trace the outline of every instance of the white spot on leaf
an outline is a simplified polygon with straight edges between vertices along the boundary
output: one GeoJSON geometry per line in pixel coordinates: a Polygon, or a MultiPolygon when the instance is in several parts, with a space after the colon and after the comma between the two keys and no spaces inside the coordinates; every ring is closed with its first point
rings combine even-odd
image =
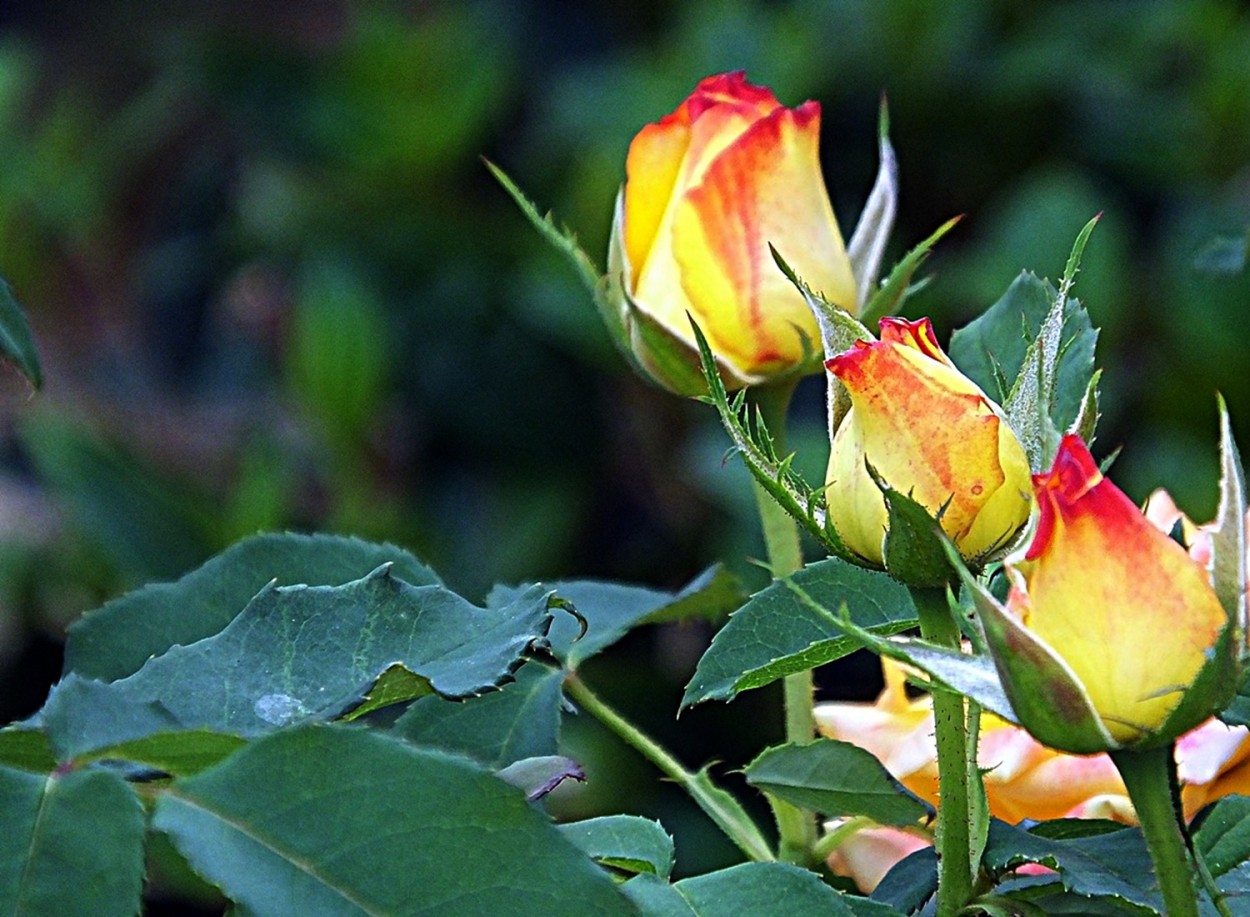
{"type": "Polygon", "coordinates": [[[254,705],[254,710],[257,716],[269,724],[280,727],[286,725],[298,716],[303,715],[306,711],[301,701],[286,694],[268,694],[259,698],[254,705]]]}

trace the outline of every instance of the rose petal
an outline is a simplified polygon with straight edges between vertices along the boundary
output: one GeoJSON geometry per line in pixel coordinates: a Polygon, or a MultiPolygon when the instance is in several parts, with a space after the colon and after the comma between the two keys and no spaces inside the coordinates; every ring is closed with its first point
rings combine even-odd
{"type": "Polygon", "coordinates": [[[819,107],[813,102],[794,109],[780,108],[755,123],[709,162],[698,186],[692,186],[673,218],[673,244],[685,292],[697,318],[716,315],[716,321],[703,321],[714,349],[743,371],[757,373],[798,362],[808,350],[820,347],[818,331],[806,302],[775,264],[768,246],[773,245],[804,280],[834,301],[853,309],[855,288],[842,240],[821,178],[818,153],[819,107]]]}
{"type": "Polygon", "coordinates": [[[874,826],[860,829],[840,843],[828,859],[828,865],[835,874],[850,877],[865,894],[870,894],[894,865],[915,851],[932,845],[924,838],[896,828],[874,826]]]}

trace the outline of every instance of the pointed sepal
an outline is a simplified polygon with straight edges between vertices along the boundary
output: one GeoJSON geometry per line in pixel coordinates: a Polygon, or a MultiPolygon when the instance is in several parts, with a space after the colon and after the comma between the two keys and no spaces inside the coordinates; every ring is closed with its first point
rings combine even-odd
{"type": "Polygon", "coordinates": [[[945,507],[940,508],[936,518],[924,507],[909,496],[894,489],[869,465],[869,473],[880,490],[885,501],[889,523],[883,538],[883,558],[886,571],[896,579],[912,587],[935,587],[944,586],[956,577],[949,561],[946,546],[948,540],[942,531],[939,520],[945,507]]]}
{"type": "Polygon", "coordinates": [[[957,552],[952,547],[949,551],[950,561],[957,569],[982,625],[985,640],[1004,689],[1021,724],[1041,742],[1052,747],[1080,754],[1096,753],[1119,746],[1105,728],[1083,686],[1069,666],[1047,645],[1036,637],[963,567],[957,552]]]}
{"type": "Polygon", "coordinates": [[[912,280],[916,272],[939,240],[944,236],[963,218],[957,216],[946,221],[929,236],[910,251],[896,264],[887,278],[860,310],[860,320],[866,324],[870,324],[885,316],[901,314],[903,304],[908,296],[923,286],[924,280],[913,284],[912,280]]]}
{"type": "Polygon", "coordinates": [[[1215,592],[1234,627],[1239,658],[1249,655],[1245,644],[1247,629],[1247,537],[1246,524],[1247,502],[1244,470],[1232,432],[1226,405],[1221,397],[1219,404],[1221,431],[1221,476],[1219,508],[1212,536],[1212,573],[1215,592]]]}
{"type": "Polygon", "coordinates": [[[883,95],[880,108],[878,137],[879,145],[879,169],[868,198],[858,220],[847,250],[848,256],[856,283],[856,311],[862,313],[871,293],[875,290],[885,251],[897,211],[899,178],[897,158],[889,138],[889,123],[887,102],[883,95]]]}

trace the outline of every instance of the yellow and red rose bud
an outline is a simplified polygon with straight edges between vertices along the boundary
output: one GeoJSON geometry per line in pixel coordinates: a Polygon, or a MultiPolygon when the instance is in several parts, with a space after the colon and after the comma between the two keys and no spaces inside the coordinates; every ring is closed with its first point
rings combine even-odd
{"type": "MultiPolygon", "coordinates": [[[[977,756],[991,816],[1010,823],[1066,818],[1108,818],[1136,825],[1136,815],[1117,768],[1106,754],[1072,755],[1046,747],[1019,727],[989,713],[981,713],[977,756]]],[[[899,664],[887,658],[881,659],[887,686],[874,702],[830,702],[817,705],[813,712],[819,732],[828,738],[852,743],[872,753],[901,784],[934,806],[940,805],[931,695],[908,696],[899,664]]],[[[1187,821],[1205,806],[1225,796],[1250,792],[1250,730],[1210,719],[1178,738],[1175,755],[1183,812],[1187,821]]],[[[837,874],[851,876],[865,893],[871,890],[890,868],[925,842],[915,831],[866,824],[838,846],[829,863],[837,874]]]]}
{"type": "Polygon", "coordinates": [[[866,560],[881,565],[889,517],[878,480],[915,501],[939,519],[940,525],[965,559],[981,559],[1008,545],[1031,514],[1030,475],[1026,454],[999,407],[953,365],[937,343],[930,321],[887,318],[880,321],[881,341],[860,341],[825,364],[847,389],[852,405],[833,438],[826,480],[826,503],[830,522],[845,546],[866,560]]]}
{"type": "Polygon", "coordinates": [[[1205,719],[1221,705],[1236,682],[1237,656],[1230,644],[1231,619],[1214,592],[1208,571],[1155,525],[1102,474],[1078,435],[1063,438],[1051,471],[1033,477],[1041,514],[1034,540],[1021,560],[1007,562],[1013,584],[1005,610],[982,590],[975,595],[997,671],[1021,725],[1050,747],[1081,753],[1167,743],[1205,719]]]}
{"type": "Polygon", "coordinates": [[[855,280],[821,175],[818,152],[821,107],[812,100],[792,109],[781,105],[770,90],[747,83],[741,71],[705,78],[675,112],[643,128],[631,143],[626,166],[627,180],[618,202],[609,257],[610,274],[620,277],[617,306],[629,348],[640,364],[662,384],[685,394],[703,390],[689,314],[699,325],[732,387],[758,383],[794,370],[820,350],[820,332],[804,298],[776,265],[768,246],[775,247],[802,278],[831,301],[854,311],[856,304],[855,280]]]}

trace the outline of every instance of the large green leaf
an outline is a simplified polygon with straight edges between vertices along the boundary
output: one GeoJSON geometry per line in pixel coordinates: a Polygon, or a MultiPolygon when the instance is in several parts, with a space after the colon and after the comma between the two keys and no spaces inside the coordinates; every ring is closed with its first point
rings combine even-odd
{"type": "Polygon", "coordinates": [[[835,616],[844,604],[851,621],[874,633],[886,636],[917,625],[916,610],[907,589],[884,573],[863,569],[833,557],[807,566],[789,579],[826,611],[822,612],[801,599],[786,581],[774,583],[756,595],[730,617],[700,661],[682,700],[682,707],[713,699],[727,700],[744,690],[760,687],[786,675],[812,668],[849,654],[862,644],[846,634],[835,616]]]}
{"type": "Polygon", "coordinates": [[[877,901],[836,891],[821,881],[814,873],[781,863],[749,863],[689,879],[670,885],[650,874],[639,874],[623,885],[622,889],[638,908],[643,917],[759,917],[764,914],[785,917],[902,917],[902,912],[877,901]]]}
{"type": "Polygon", "coordinates": [[[802,808],[833,816],[861,815],[881,824],[900,827],[914,824],[924,817],[933,815],[933,809],[901,785],[870,752],[849,743],[824,738],[807,744],[789,744],[767,749],[745,768],[747,782],[759,789],[802,808]]]}
{"type": "Polygon", "coordinates": [[[149,585],[113,600],[78,620],[69,630],[65,654],[65,671],[110,682],[136,672],[152,656],[159,656],[176,644],[189,644],[219,632],[229,624],[264,586],[272,581],[278,585],[338,585],[358,579],[385,563],[392,563],[394,575],[414,585],[432,585],[440,582],[434,572],[401,549],[387,544],[372,544],[355,538],[274,533],[255,536],[239,542],[175,582],[149,585]]]}
{"type": "Polygon", "coordinates": [[[139,912],[143,873],[144,815],[138,798],[121,778],[104,770],[85,769],[62,774],[41,775],[0,767],[0,863],[0,900],[5,914],[15,917],[60,917],[81,914],[97,917],[128,917],[139,912]]]}
{"type": "MultiPolygon", "coordinates": [[[[1026,271],[1020,274],[1000,299],[978,318],[952,335],[948,352],[953,362],[995,401],[1005,406],[1059,293],[1049,283],[1026,271]]],[[[1059,348],[1054,369],[1054,389],[1049,403],[1051,420],[1059,431],[1067,431],[1076,420],[1094,370],[1094,353],[1098,332],[1093,327],[1087,312],[1078,300],[1066,299],[1063,308],[1059,348]]]]}
{"type": "Polygon", "coordinates": [[[1230,906],[1230,913],[1238,913],[1235,909],[1240,902],[1244,908],[1244,902],[1250,901],[1250,862],[1244,862],[1217,877],[1216,886],[1224,897],[1225,903],[1230,906]]]}
{"type": "MultiPolygon", "coordinates": [[[[575,668],[616,642],[634,627],[658,621],[680,620],[693,617],[717,618],[740,606],[745,596],[737,578],[720,566],[712,566],[679,592],[669,592],[632,585],[598,581],[559,581],[547,584],[561,598],[571,603],[577,614],[555,614],[549,637],[552,652],[570,668],[575,668]]],[[[487,599],[488,607],[514,599],[517,587],[495,587],[487,599]]]]}
{"type": "Polygon", "coordinates": [[[257,741],[218,766],[172,784],[156,803],[153,825],[168,836],[194,869],[239,904],[240,913],[262,917],[419,914],[456,915],[625,915],[633,911],[608,877],[518,792],[466,758],[418,748],[371,730],[313,726],[283,731],[257,741]]]}
{"type": "Polygon", "coordinates": [[[659,822],[631,815],[611,815],[561,825],[560,829],[566,838],[602,865],[618,870],[636,874],[647,873],[667,880],[674,865],[674,848],[672,839],[659,822]]]}
{"type": "Polygon", "coordinates": [[[1038,863],[1056,870],[1063,889],[1089,899],[1110,898],[1113,905],[1144,914],[1162,913],[1163,909],[1147,848],[1138,829],[1126,829],[1083,836],[1051,838],[994,820],[991,825],[984,861],[987,868],[1002,873],[1026,863],[1038,863]]]}
{"type": "Polygon", "coordinates": [[[38,355],[25,313],[16,300],[8,283],[0,278],[0,354],[12,361],[37,390],[42,384],[42,372],[38,355]]]}
{"type": "Polygon", "coordinates": [[[500,767],[525,758],[555,754],[558,748],[563,672],[538,662],[529,662],[518,671],[514,683],[504,684],[500,690],[461,700],[449,700],[434,694],[419,698],[397,719],[392,728],[395,733],[410,742],[467,754],[492,767],[500,767]]]}
{"type": "Polygon", "coordinates": [[[250,737],[304,721],[335,718],[361,699],[378,677],[398,663],[416,676],[412,691],[434,691],[446,697],[466,697],[493,688],[510,676],[549,627],[548,592],[534,585],[505,608],[482,609],[440,586],[413,586],[395,577],[385,565],[362,579],[340,586],[266,586],[221,633],[187,646],[178,645],[144,665],[135,675],[112,683],[89,682],[72,673],[55,688],[38,718],[60,756],[71,756],[165,730],[200,728],[250,737]]]}

